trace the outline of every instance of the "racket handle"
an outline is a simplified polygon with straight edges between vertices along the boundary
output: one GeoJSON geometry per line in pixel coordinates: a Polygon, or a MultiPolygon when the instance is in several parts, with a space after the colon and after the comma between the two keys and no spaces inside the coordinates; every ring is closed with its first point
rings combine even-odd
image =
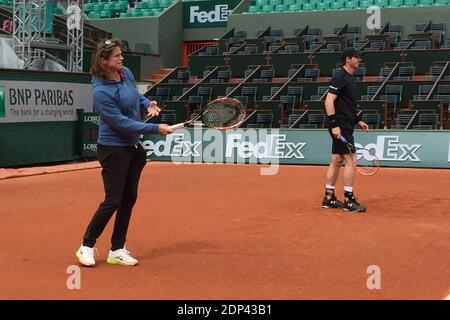
{"type": "Polygon", "coordinates": [[[348,143],[346,139],[341,135],[339,135],[338,139],[344,143],[348,143]]]}
{"type": "Polygon", "coordinates": [[[180,129],[185,127],[185,123],[180,123],[170,126],[171,129],[175,131],[175,130],[180,129]]]}

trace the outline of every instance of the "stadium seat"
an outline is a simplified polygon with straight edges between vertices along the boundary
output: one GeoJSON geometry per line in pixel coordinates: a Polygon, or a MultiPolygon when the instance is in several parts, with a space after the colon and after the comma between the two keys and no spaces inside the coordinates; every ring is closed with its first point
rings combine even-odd
{"type": "Polygon", "coordinates": [[[419,0],[417,5],[420,6],[430,6],[434,4],[434,0],[419,0]]]}
{"type": "Polygon", "coordinates": [[[112,14],[112,11],[110,10],[103,10],[101,11],[100,12],[100,18],[111,18],[112,14]]]}
{"type": "Polygon", "coordinates": [[[369,127],[371,129],[378,129],[380,126],[380,116],[378,113],[374,113],[373,112],[369,113],[362,113],[362,115],[361,120],[366,123],[369,127]]]}
{"type": "Polygon", "coordinates": [[[188,102],[189,106],[195,110],[201,109],[204,103],[203,97],[201,96],[189,96],[188,98],[188,102]]]}
{"type": "Polygon", "coordinates": [[[148,9],[144,9],[142,10],[141,11],[143,16],[147,16],[148,17],[153,16],[155,15],[153,10],[148,9]]]}
{"type": "Polygon", "coordinates": [[[422,113],[420,114],[419,115],[419,126],[427,126],[432,127],[429,129],[433,129],[437,127],[438,125],[438,114],[434,113],[422,113]]]}
{"type": "Polygon", "coordinates": [[[280,97],[281,102],[282,100],[284,106],[288,109],[292,109],[293,110],[296,106],[296,97],[293,95],[283,95],[281,96],[280,97]]]}
{"type": "Polygon", "coordinates": [[[311,11],[315,10],[316,6],[316,3],[307,3],[303,4],[302,10],[305,11],[311,11]]]}
{"type": "Polygon", "coordinates": [[[161,123],[162,123],[166,124],[171,125],[175,124],[176,120],[176,113],[161,113],[161,123]]]}
{"type": "Polygon", "coordinates": [[[304,112],[295,112],[297,113],[293,113],[288,116],[288,127],[292,127],[293,124],[300,118],[303,113],[304,112]]]}
{"type": "Polygon", "coordinates": [[[88,17],[91,19],[100,19],[100,12],[98,11],[91,11],[93,12],[89,12],[88,17]]]}
{"type": "Polygon", "coordinates": [[[308,125],[310,125],[315,128],[323,128],[325,117],[326,116],[322,113],[313,113],[308,116],[308,125]]]}
{"type": "Polygon", "coordinates": [[[142,11],[141,10],[137,10],[135,9],[133,10],[129,10],[130,16],[133,17],[142,17],[143,15],[142,11]]]}
{"type": "Polygon", "coordinates": [[[427,97],[431,90],[433,86],[434,85],[421,85],[419,86],[418,95],[414,95],[414,100],[426,100],[427,97]]]}
{"type": "Polygon", "coordinates": [[[256,116],[256,123],[254,124],[249,124],[249,126],[247,127],[254,128],[270,128],[272,127],[273,119],[273,114],[269,113],[258,113],[256,116]]]}
{"type": "Polygon", "coordinates": [[[290,6],[289,4],[288,11],[300,11],[301,9],[301,5],[295,4],[291,4],[290,6]]]}
{"type": "Polygon", "coordinates": [[[318,4],[317,2],[316,9],[319,10],[328,10],[330,7],[330,2],[319,2],[318,4]]]}
{"type": "Polygon", "coordinates": [[[249,87],[247,86],[243,86],[241,90],[241,96],[247,97],[247,103],[250,103],[252,106],[255,100],[256,100],[257,88],[256,86],[249,87]]]}
{"type": "Polygon", "coordinates": [[[434,5],[441,6],[445,6],[449,4],[450,4],[450,0],[435,0],[434,5]]]}
{"type": "Polygon", "coordinates": [[[114,4],[112,3],[105,3],[103,4],[103,8],[102,10],[106,11],[110,11],[113,10],[114,4]]]}
{"type": "Polygon", "coordinates": [[[146,2],[137,2],[135,8],[138,9],[149,9],[148,3],[146,2]]]}
{"type": "Polygon", "coordinates": [[[345,8],[349,9],[353,9],[357,7],[358,5],[358,1],[354,1],[350,0],[351,1],[346,1],[345,4],[345,8]]]}
{"type": "Polygon", "coordinates": [[[374,3],[374,5],[381,7],[387,7],[389,2],[387,1],[389,0],[375,0],[374,3]]]}
{"type": "Polygon", "coordinates": [[[114,3],[114,10],[121,12],[126,12],[128,8],[128,3],[125,1],[121,1],[114,3]]]}
{"type": "Polygon", "coordinates": [[[256,0],[255,2],[257,6],[262,6],[267,5],[269,4],[269,0],[256,0]]]}
{"type": "Polygon", "coordinates": [[[368,8],[370,6],[374,5],[374,0],[361,0],[359,3],[359,8],[368,8]]]}
{"type": "Polygon", "coordinates": [[[317,94],[310,97],[310,100],[314,100],[319,101],[323,95],[327,92],[328,88],[328,86],[320,86],[318,87],[317,88],[317,94]]]}
{"type": "Polygon", "coordinates": [[[401,7],[403,4],[403,0],[389,0],[389,4],[388,7],[393,8],[397,7],[401,7]]]}

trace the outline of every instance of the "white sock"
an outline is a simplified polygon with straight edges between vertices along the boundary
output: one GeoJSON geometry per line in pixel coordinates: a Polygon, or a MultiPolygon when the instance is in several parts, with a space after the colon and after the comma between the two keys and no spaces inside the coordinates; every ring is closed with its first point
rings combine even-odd
{"type": "Polygon", "coordinates": [[[353,192],[353,188],[352,187],[344,186],[344,191],[347,192],[351,192],[349,193],[353,192]]]}
{"type": "Polygon", "coordinates": [[[335,188],[335,186],[329,185],[327,183],[326,188],[326,189],[330,189],[334,190],[335,188]]]}

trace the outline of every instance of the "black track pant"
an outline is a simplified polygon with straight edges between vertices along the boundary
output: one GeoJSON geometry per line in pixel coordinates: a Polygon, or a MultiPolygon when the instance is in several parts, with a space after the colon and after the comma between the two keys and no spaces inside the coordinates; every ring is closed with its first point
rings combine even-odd
{"type": "Polygon", "coordinates": [[[105,199],[99,206],[92,219],[85,233],[83,241],[83,246],[93,247],[109,221],[113,214],[117,211],[112,238],[111,240],[112,244],[111,250],[115,250],[123,248],[126,240],[126,237],[132,210],[137,198],[138,185],[141,173],[146,163],[146,152],[139,143],[137,146],[117,147],[119,146],[106,146],[98,144],[97,149],[97,155],[102,167],[102,176],[105,193],[105,199]]]}

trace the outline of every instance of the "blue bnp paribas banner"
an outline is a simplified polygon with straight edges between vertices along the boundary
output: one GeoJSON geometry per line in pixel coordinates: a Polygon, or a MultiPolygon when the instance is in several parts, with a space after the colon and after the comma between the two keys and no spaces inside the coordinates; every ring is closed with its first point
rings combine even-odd
{"type": "Polygon", "coordinates": [[[199,28],[222,27],[227,26],[228,14],[239,4],[241,0],[222,0],[209,1],[183,1],[183,28],[199,28]]]}
{"type": "MultiPolygon", "coordinates": [[[[264,129],[241,129],[224,131],[200,129],[183,129],[165,137],[155,136],[145,136],[142,143],[147,152],[148,158],[154,160],[180,162],[232,163],[289,164],[328,164],[330,160],[331,148],[330,136],[326,130],[264,129]]],[[[398,131],[380,130],[367,133],[355,132],[355,142],[358,147],[375,148],[382,167],[411,167],[450,168],[450,131],[398,131]]],[[[365,156],[362,152],[358,157],[365,156]]]]}

